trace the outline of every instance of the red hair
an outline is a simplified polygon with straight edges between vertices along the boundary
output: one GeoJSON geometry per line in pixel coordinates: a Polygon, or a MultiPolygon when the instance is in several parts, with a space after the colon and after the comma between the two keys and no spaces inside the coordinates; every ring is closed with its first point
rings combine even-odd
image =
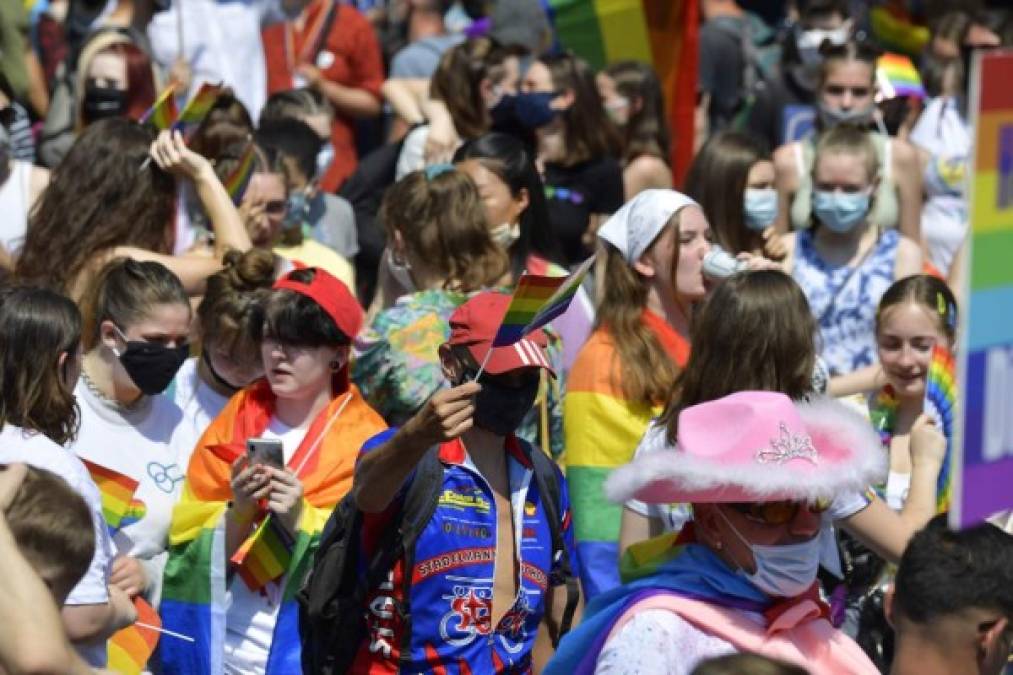
{"type": "Polygon", "coordinates": [[[127,43],[116,43],[104,49],[99,53],[113,53],[123,56],[126,64],[127,86],[127,105],[124,115],[130,119],[136,121],[153,105],[156,97],[154,74],[151,60],[145,52],[135,45],[127,43]]]}

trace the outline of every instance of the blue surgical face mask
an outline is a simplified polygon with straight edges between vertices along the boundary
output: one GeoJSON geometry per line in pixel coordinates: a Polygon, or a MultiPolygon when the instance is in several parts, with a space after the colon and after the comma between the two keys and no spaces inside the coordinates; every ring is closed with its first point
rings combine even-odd
{"type": "Polygon", "coordinates": [[[849,193],[816,190],[813,194],[813,210],[816,217],[821,223],[834,232],[843,234],[850,231],[864,220],[869,210],[870,204],[870,196],[868,192],[849,193]]]}
{"type": "Polygon", "coordinates": [[[333,145],[328,139],[321,147],[316,158],[316,169],[318,178],[324,175],[334,160],[335,153],[333,145]]]}
{"type": "Polygon", "coordinates": [[[304,190],[290,192],[288,199],[288,208],[285,217],[283,228],[288,229],[300,228],[309,222],[310,199],[304,190]]]}
{"type": "Polygon", "coordinates": [[[746,188],[744,198],[744,214],[746,226],[751,230],[758,232],[762,232],[772,224],[777,214],[777,191],[772,188],[760,189],[746,188]]]}
{"type": "Polygon", "coordinates": [[[737,530],[720,508],[716,510],[735,534],[752,552],[756,569],[752,574],[740,569],[739,573],[751,581],[759,590],[772,597],[792,598],[806,592],[816,579],[820,559],[821,541],[818,535],[802,543],[783,545],[762,545],[750,542],[737,530]]]}

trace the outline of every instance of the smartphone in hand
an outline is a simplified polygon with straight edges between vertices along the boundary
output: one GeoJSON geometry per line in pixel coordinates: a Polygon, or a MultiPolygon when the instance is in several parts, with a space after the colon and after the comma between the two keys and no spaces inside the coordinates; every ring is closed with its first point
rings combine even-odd
{"type": "Polygon", "coordinates": [[[276,439],[256,438],[251,438],[246,441],[248,461],[252,465],[268,465],[280,469],[284,469],[284,464],[283,449],[281,441],[276,439]]]}

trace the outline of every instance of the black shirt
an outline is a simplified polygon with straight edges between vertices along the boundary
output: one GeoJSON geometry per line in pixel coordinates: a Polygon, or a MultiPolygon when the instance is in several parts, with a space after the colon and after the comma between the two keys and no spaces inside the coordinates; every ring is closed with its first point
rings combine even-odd
{"type": "Polygon", "coordinates": [[[561,247],[565,263],[569,266],[577,265],[593,252],[582,243],[581,238],[586,231],[592,214],[613,214],[624,202],[622,167],[616,158],[605,156],[567,167],[550,163],[546,164],[544,179],[547,204],[551,223],[561,247]]]}

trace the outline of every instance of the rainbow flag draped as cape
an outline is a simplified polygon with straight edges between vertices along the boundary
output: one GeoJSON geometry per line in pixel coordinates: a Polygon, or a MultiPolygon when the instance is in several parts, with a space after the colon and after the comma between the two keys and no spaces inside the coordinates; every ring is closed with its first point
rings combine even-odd
{"type": "MultiPolygon", "coordinates": [[[[273,414],[274,397],[265,381],[260,381],[234,396],[199,441],[190,462],[180,502],[174,508],[160,610],[164,628],[194,637],[195,644],[179,640],[162,640],[160,654],[164,672],[206,675],[221,673],[225,633],[227,560],[225,553],[224,515],[232,495],[229,483],[231,461],[245,452],[245,439],[261,435],[273,414]]],[[[303,467],[298,474],[304,488],[302,515],[291,545],[291,556],[279,581],[281,600],[267,666],[269,673],[301,673],[297,604],[294,598],[311,564],[323,526],[337,502],[350,489],[355,459],[363,442],[386,427],[380,416],[365,403],[354,385],[347,405],[337,414],[347,396],[340,395],[312,422],[303,441],[287,464],[291,467],[303,467]],[[314,452],[315,439],[323,438],[314,452]]],[[[258,537],[247,552],[248,560],[257,544],[258,537]]]]}
{"type": "Polygon", "coordinates": [[[224,185],[234,204],[238,206],[242,200],[253,174],[255,156],[254,145],[251,141],[245,149],[238,165],[225,179],[224,185]]]}
{"type": "Polygon", "coordinates": [[[552,320],[565,312],[594,262],[596,256],[592,256],[567,277],[541,276],[525,274],[520,278],[502,322],[493,342],[493,347],[507,346],[515,343],[525,335],[548,324],[552,320]]]}
{"type": "Polygon", "coordinates": [[[158,643],[160,635],[157,630],[148,626],[161,627],[161,621],[158,614],[151,605],[138,595],[134,599],[137,621],[148,625],[142,626],[135,623],[113,634],[107,645],[108,669],[120,675],[140,675],[144,670],[158,643]]]}
{"type": "Polygon", "coordinates": [[[947,440],[947,447],[937,484],[937,512],[949,511],[952,494],[952,468],[954,423],[957,413],[956,368],[954,356],[946,347],[937,344],[934,348],[926,380],[925,411],[934,417],[939,428],[947,440]]]}
{"type": "MultiPolygon", "coordinates": [[[[613,340],[606,329],[598,327],[584,346],[569,373],[564,408],[565,455],[562,462],[566,468],[583,591],[589,599],[620,584],[618,544],[622,507],[607,500],[603,490],[604,481],[615,468],[630,461],[652,418],[661,413],[662,405],[626,399],[622,385],[622,374],[613,340]]],[[[642,319],[678,366],[684,366],[690,349],[661,318],[646,311],[642,319]]]]}
{"type": "Polygon", "coordinates": [[[694,112],[696,102],[698,67],[699,0],[547,0],[551,19],[559,42],[589,62],[593,68],[600,69],[610,63],[630,59],[652,64],[662,86],[673,140],[671,159],[676,185],[680,184],[693,158],[694,112]]]}
{"type": "Polygon", "coordinates": [[[178,112],[176,104],[175,93],[176,88],[175,84],[171,84],[162,91],[150,109],[143,114],[139,121],[142,124],[150,122],[157,130],[164,130],[170,128],[176,120],[178,116],[178,112]]]}
{"type": "Polygon", "coordinates": [[[111,535],[115,533],[125,526],[142,518],[146,510],[144,504],[134,499],[134,495],[139,485],[138,481],[130,477],[85,459],[81,458],[93,480],[100,491],[103,514],[111,535]]]}

